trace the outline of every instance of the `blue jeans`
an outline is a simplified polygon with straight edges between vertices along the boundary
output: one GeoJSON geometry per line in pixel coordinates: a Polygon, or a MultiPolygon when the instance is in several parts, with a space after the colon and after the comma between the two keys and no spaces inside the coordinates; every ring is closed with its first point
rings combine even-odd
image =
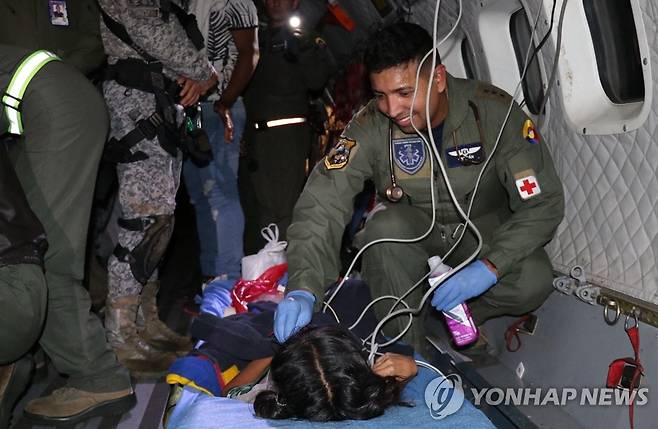
{"type": "Polygon", "coordinates": [[[208,135],[214,158],[208,166],[199,168],[189,160],[184,161],[183,176],[191,202],[195,208],[200,247],[200,262],[203,275],[210,276],[226,275],[230,279],[236,279],[240,277],[243,248],[244,217],[239,198],[237,180],[240,142],[246,121],[246,115],[243,102],[240,97],[230,109],[234,125],[234,137],[232,142],[227,142],[224,138],[224,123],[213,109],[213,102],[201,102],[203,128],[208,135]]]}

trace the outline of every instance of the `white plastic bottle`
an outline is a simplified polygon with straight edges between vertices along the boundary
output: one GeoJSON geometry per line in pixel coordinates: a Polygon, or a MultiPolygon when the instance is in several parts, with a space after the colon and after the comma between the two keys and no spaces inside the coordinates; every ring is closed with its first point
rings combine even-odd
{"type": "MultiPolygon", "coordinates": [[[[477,340],[479,334],[468,307],[464,302],[447,311],[443,312],[448,327],[456,345],[461,347],[469,344],[477,340]]],[[[431,273],[428,281],[431,287],[437,284],[452,268],[444,264],[440,256],[433,256],[428,259],[428,263],[431,273]]]]}

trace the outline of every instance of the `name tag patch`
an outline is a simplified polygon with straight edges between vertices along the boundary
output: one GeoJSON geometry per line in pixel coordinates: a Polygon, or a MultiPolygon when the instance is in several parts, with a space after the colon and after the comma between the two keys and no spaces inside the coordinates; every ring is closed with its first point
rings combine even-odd
{"type": "Polygon", "coordinates": [[[480,164],[485,160],[484,148],[480,142],[479,142],[447,148],[445,151],[448,168],[452,168],[480,164]]]}
{"type": "Polygon", "coordinates": [[[421,169],[426,159],[426,148],[420,137],[412,137],[410,138],[392,139],[394,159],[396,166],[409,175],[413,175],[421,169]]]}

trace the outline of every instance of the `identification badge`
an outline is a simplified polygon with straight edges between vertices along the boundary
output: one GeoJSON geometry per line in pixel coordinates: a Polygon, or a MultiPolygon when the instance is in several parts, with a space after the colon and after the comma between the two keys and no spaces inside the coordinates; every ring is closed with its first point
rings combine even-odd
{"type": "Polygon", "coordinates": [[[49,11],[50,21],[52,25],[59,26],[69,26],[69,21],[66,0],[49,0],[49,11]]]}
{"type": "Polygon", "coordinates": [[[392,141],[395,165],[409,175],[413,175],[419,171],[425,163],[426,155],[425,145],[421,139],[417,137],[394,139],[392,141]]]}
{"type": "Polygon", "coordinates": [[[450,147],[445,150],[448,168],[452,168],[480,164],[485,160],[484,149],[481,143],[477,142],[477,143],[466,144],[455,147],[450,147]]]}

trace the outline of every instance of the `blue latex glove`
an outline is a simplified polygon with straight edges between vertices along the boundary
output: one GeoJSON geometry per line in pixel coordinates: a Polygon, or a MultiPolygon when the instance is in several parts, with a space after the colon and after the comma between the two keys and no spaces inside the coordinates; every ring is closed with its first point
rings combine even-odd
{"type": "Polygon", "coordinates": [[[307,325],[311,320],[315,299],[314,295],[307,291],[301,290],[296,290],[288,293],[286,296],[278,305],[274,315],[274,333],[279,343],[283,343],[298,330],[307,325]]]}
{"type": "Polygon", "coordinates": [[[200,308],[200,312],[214,315],[221,318],[223,315],[225,309],[231,306],[232,302],[230,291],[221,285],[211,283],[203,290],[203,297],[200,308]]]}
{"type": "Polygon", "coordinates": [[[497,277],[487,266],[483,261],[479,260],[468,265],[448,279],[435,290],[431,303],[433,307],[440,311],[449,310],[469,299],[480,295],[497,283],[497,277]]]}

